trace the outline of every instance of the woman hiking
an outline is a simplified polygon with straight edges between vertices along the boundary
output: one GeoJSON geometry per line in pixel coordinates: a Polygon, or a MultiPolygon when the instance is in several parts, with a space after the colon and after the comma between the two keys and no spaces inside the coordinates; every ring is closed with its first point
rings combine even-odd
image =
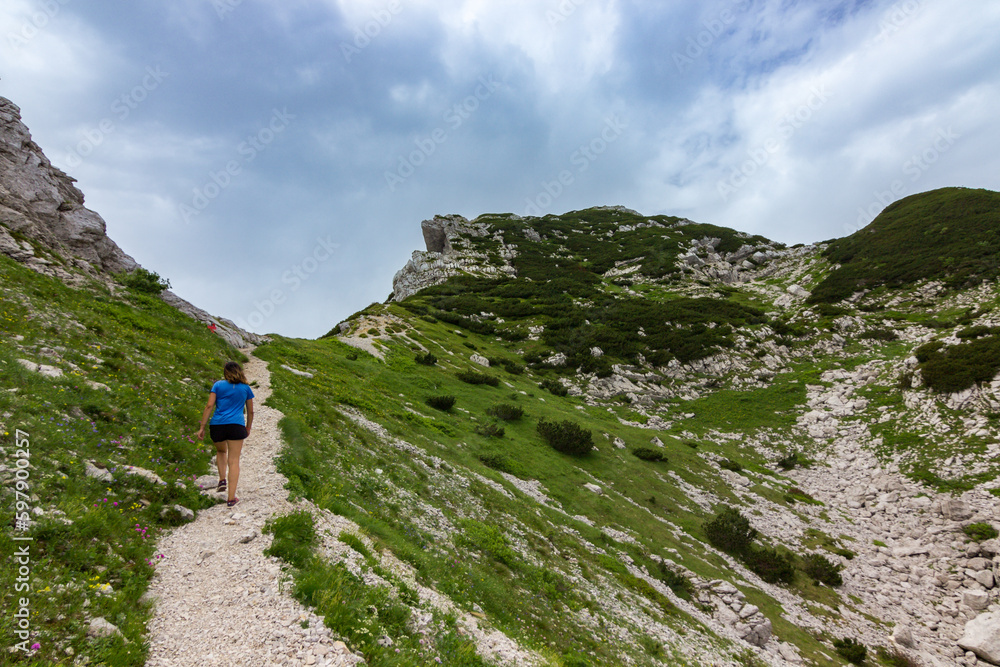
{"type": "Polygon", "coordinates": [[[218,492],[227,491],[228,498],[227,505],[231,508],[239,502],[236,493],[240,470],[239,463],[244,440],[249,436],[254,416],[253,401],[254,396],[241,367],[238,363],[230,361],[224,365],[224,379],[214,383],[202,416],[199,429],[196,435],[200,441],[204,438],[205,425],[211,413],[210,435],[217,448],[216,461],[219,475],[218,492]],[[244,423],[244,405],[246,409],[246,420],[244,423]]]}

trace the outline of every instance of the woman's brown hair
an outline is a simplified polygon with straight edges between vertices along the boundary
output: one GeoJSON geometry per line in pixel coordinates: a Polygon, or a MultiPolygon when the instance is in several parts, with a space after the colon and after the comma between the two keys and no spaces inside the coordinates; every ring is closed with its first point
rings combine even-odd
{"type": "Polygon", "coordinates": [[[231,361],[225,364],[224,371],[224,379],[232,384],[249,384],[243,370],[238,363],[231,361]]]}

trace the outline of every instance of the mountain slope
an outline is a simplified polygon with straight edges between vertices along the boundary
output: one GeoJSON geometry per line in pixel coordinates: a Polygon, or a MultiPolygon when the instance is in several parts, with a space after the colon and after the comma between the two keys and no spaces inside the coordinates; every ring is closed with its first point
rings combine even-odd
{"type": "Polygon", "coordinates": [[[965,286],[984,280],[994,280],[1000,271],[996,250],[1000,243],[1000,193],[966,188],[945,188],[909,196],[890,205],[870,224],[849,237],[832,242],[824,254],[831,262],[841,265],[818,285],[811,302],[837,302],[860,290],[871,290],[883,285],[898,287],[914,284],[922,280],[939,280],[950,286],[965,286]]]}
{"type": "Polygon", "coordinates": [[[832,643],[846,636],[885,652],[905,651],[925,664],[954,664],[965,622],[996,603],[981,569],[999,552],[996,542],[971,540],[963,529],[996,523],[1000,446],[994,415],[1000,411],[996,381],[975,384],[961,393],[941,393],[924,377],[932,356],[990,337],[1000,297],[993,282],[947,291],[927,280],[871,293],[855,305],[808,304],[806,298],[831,273],[823,245],[793,248],[682,220],[604,208],[542,218],[490,215],[468,221],[452,216],[423,223],[428,246],[396,278],[408,291],[399,302],[373,305],[343,322],[321,341],[276,339],[258,352],[313,376],[277,371],[274,382],[290,445],[282,467],[295,491],[359,523],[379,545],[408,562],[413,576],[541,654],[552,664],[797,664],[846,664],[832,643]],[[713,522],[729,506],[760,534],[748,549],[726,551],[713,522]],[[590,434],[594,448],[582,457],[547,446],[543,435],[564,420],[575,424],[568,446],[590,434]],[[911,356],[934,339],[941,344],[911,356]]]}

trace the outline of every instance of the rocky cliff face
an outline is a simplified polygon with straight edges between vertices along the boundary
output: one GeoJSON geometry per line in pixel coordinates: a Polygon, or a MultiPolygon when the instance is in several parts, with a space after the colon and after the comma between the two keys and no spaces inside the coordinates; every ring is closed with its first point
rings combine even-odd
{"type": "Polygon", "coordinates": [[[493,233],[487,224],[469,220],[459,215],[434,217],[421,223],[427,251],[414,251],[410,260],[394,277],[392,300],[401,301],[424,288],[442,283],[450,277],[462,273],[476,276],[498,278],[504,275],[512,276],[517,273],[507,260],[511,259],[515,250],[502,245],[502,237],[496,236],[501,245],[499,256],[501,264],[491,263],[489,255],[473,250],[468,242],[469,237],[489,237],[493,233]]]}
{"type": "MultiPolygon", "coordinates": [[[[84,206],[84,194],[74,185],[75,180],[51,164],[22,121],[19,108],[9,100],[0,97],[0,252],[40,273],[56,277],[72,285],[81,285],[89,278],[109,283],[111,274],[136,270],[140,265],[107,236],[105,222],[100,215],[84,206]]],[[[166,290],[162,295],[166,302],[207,325],[214,325],[214,331],[238,348],[260,342],[261,337],[241,329],[229,320],[214,317],[166,290]]]]}
{"type": "Polygon", "coordinates": [[[0,251],[40,272],[72,282],[80,272],[91,274],[130,271],[138,266],[134,259],[121,250],[106,234],[106,224],[98,214],[85,207],[83,193],[73,185],[74,180],[50,163],[38,145],[33,142],[27,127],[22,123],[19,108],[7,99],[0,98],[0,251]]]}

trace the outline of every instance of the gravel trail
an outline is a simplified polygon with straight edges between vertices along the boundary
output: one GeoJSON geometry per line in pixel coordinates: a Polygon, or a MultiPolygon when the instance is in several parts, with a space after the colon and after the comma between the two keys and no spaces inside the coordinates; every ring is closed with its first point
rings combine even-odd
{"type": "Polygon", "coordinates": [[[333,637],[320,618],[282,591],[280,562],[261,553],[270,545],[271,536],[260,534],[267,518],[288,513],[295,508],[287,499],[286,478],[276,472],[274,458],[283,445],[278,424],[283,414],[264,404],[271,394],[270,377],[266,362],[251,356],[244,368],[249,381],[255,381],[255,416],[252,433],[246,441],[241,458],[241,473],[237,494],[242,501],[231,510],[223,503],[199,512],[196,520],[175,530],[161,540],[158,551],[163,554],[149,593],[155,597],[155,612],[150,624],[150,667],[201,665],[321,665],[339,667],[364,662],[333,637]]]}

